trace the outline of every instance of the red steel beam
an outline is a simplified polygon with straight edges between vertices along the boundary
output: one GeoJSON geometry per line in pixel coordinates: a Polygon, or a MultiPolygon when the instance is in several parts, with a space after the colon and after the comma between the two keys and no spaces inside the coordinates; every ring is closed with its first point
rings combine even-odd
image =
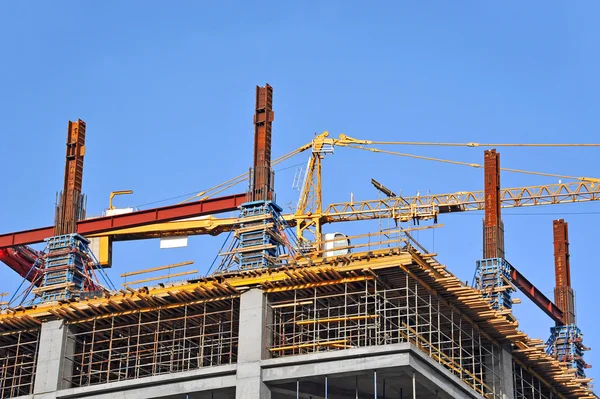
{"type": "Polygon", "coordinates": [[[40,267],[34,267],[35,263],[41,254],[31,248],[24,246],[19,246],[12,248],[4,248],[0,249],[0,260],[16,272],[22,277],[33,283],[37,286],[41,285],[42,280],[37,278],[41,271],[40,267]]]}
{"type": "Polygon", "coordinates": [[[518,288],[533,302],[559,325],[562,325],[564,316],[563,311],[557,306],[538,289],[517,270],[511,266],[511,276],[513,284],[518,288]]]}
{"type": "Polygon", "coordinates": [[[500,154],[494,149],[484,151],[484,208],[485,212],[484,225],[484,232],[483,255],[483,259],[494,258],[504,258],[504,237],[503,226],[501,218],[500,179],[500,154]]]}
{"type": "MultiPolygon", "coordinates": [[[[187,203],[156,208],[118,215],[77,221],[77,233],[84,235],[107,232],[116,229],[133,227],[205,215],[214,214],[236,210],[242,203],[246,202],[248,196],[244,193],[187,203]]],[[[42,242],[46,238],[54,236],[54,228],[51,226],[42,228],[0,235],[0,248],[5,248],[42,242]]]]}

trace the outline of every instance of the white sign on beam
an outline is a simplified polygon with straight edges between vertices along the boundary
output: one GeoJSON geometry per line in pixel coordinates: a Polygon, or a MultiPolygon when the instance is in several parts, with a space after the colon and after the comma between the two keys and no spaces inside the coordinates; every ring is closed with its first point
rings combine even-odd
{"type": "Polygon", "coordinates": [[[188,236],[177,236],[173,237],[166,237],[160,238],[160,249],[165,249],[187,247],[188,243],[188,236]]]}

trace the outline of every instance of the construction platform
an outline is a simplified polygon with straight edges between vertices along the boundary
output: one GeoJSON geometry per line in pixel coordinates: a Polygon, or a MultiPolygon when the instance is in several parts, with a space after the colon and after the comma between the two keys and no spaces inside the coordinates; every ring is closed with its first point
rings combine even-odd
{"type": "Polygon", "coordinates": [[[430,255],[409,245],[298,262],[282,268],[240,271],[166,286],[123,290],[114,295],[5,311],[0,314],[0,398],[297,398],[549,398],[595,398],[586,379],[577,379],[574,372],[545,352],[542,340],[529,338],[505,310],[494,310],[480,291],[464,284],[430,255]]]}

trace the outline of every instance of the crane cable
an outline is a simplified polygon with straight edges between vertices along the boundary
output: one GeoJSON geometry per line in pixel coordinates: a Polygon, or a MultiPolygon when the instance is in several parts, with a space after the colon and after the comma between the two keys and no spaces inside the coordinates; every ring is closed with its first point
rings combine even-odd
{"type": "MultiPolygon", "coordinates": [[[[178,203],[180,204],[185,203],[197,199],[198,197],[202,197],[199,199],[207,199],[213,196],[246,180],[249,176],[249,172],[246,172],[230,179],[215,186],[209,189],[200,192],[178,203]]],[[[277,158],[272,162],[272,165],[276,165],[283,162],[296,155],[312,147],[312,143],[309,143],[277,158]]]]}
{"type": "MultiPolygon", "coordinates": [[[[483,168],[484,166],[480,164],[457,161],[431,157],[417,155],[385,150],[357,145],[345,144],[344,146],[346,147],[359,149],[376,153],[382,153],[412,158],[432,161],[457,165],[467,166],[475,168],[483,168]]],[[[595,178],[581,177],[539,172],[508,168],[499,168],[503,171],[527,174],[542,176],[576,180],[600,183],[600,179],[595,178]]]]}
{"type": "MultiPolygon", "coordinates": [[[[474,142],[464,143],[420,142],[382,141],[359,140],[366,145],[403,145],[426,146],[465,147],[600,147],[600,144],[588,143],[575,144],[571,143],[552,144],[542,143],[478,143],[474,142]]],[[[249,173],[247,172],[198,193],[178,203],[185,203],[194,200],[198,198],[205,199],[209,198],[219,193],[240,183],[248,178],[249,173]]],[[[373,152],[378,152],[401,156],[473,167],[478,168],[484,167],[479,164],[461,162],[394,152],[347,143],[338,142],[337,145],[361,149],[373,152]]],[[[500,169],[504,171],[544,176],[578,180],[583,181],[591,181],[598,182],[598,179],[568,176],[505,168],[500,169]]],[[[275,159],[272,164],[276,165],[312,147],[312,142],[304,145],[282,156],[275,159]]]]}
{"type": "Polygon", "coordinates": [[[370,145],[403,145],[426,146],[464,147],[600,147],[600,143],[558,143],[554,144],[544,143],[475,143],[477,142],[462,143],[426,142],[411,142],[389,141],[369,141],[365,141],[370,145]]]}

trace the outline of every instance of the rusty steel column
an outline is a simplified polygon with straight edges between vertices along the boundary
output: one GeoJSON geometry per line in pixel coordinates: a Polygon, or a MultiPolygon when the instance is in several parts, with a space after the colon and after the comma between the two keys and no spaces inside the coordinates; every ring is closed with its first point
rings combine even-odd
{"type": "Polygon", "coordinates": [[[249,201],[268,200],[273,200],[273,185],[271,169],[271,146],[272,124],[274,117],[274,113],[272,108],[273,88],[267,83],[265,87],[256,87],[256,109],[254,119],[255,130],[254,135],[254,153],[253,172],[250,180],[251,184],[249,201]]]}
{"type": "Polygon", "coordinates": [[[483,231],[484,236],[483,259],[496,258],[504,258],[504,230],[501,218],[500,183],[500,154],[494,149],[484,151],[484,185],[485,207],[485,215],[483,231]]]}
{"type": "Polygon", "coordinates": [[[64,187],[57,204],[55,220],[55,235],[63,235],[77,232],[76,222],[84,217],[84,211],[83,196],[81,195],[84,158],[85,152],[85,140],[86,126],[85,122],[79,119],[76,123],[69,121],[66,148],[66,156],[64,182],[64,187]]]}
{"type": "Polygon", "coordinates": [[[554,292],[554,303],[564,312],[563,321],[565,325],[575,324],[574,292],[571,286],[570,265],[570,260],[568,234],[568,224],[562,219],[553,221],[554,251],[556,285],[554,292]]]}

